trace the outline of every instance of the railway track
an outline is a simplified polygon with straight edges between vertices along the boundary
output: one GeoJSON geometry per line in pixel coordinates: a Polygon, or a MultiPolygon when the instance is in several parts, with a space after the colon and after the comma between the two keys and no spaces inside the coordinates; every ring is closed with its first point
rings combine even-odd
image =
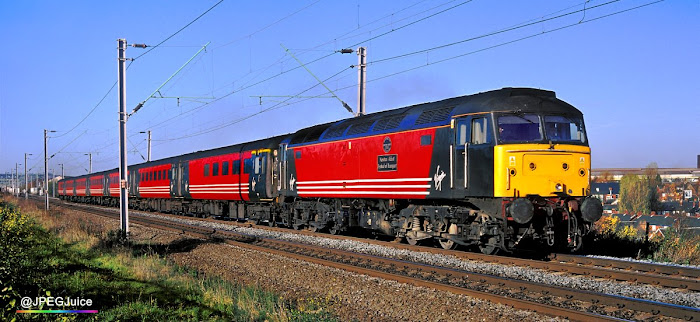
{"type": "MultiPolygon", "coordinates": [[[[340,236],[308,231],[294,231],[289,229],[257,225],[256,228],[285,233],[293,232],[299,234],[335,239],[348,239],[373,244],[414,251],[453,256],[466,260],[532,268],[555,272],[562,272],[595,278],[681,289],[696,292],[700,291],[700,269],[665,265],[598,258],[566,254],[554,254],[543,260],[494,255],[487,255],[479,253],[446,250],[433,247],[413,245],[347,236],[340,236]]],[[[212,219],[186,217],[189,219],[210,222],[220,223],[223,221],[212,219]]],[[[241,227],[250,227],[252,224],[233,222],[226,223],[241,227]]],[[[182,218],[178,216],[157,213],[161,216],[182,218]]]]}
{"type": "MultiPolygon", "coordinates": [[[[531,310],[544,314],[563,317],[574,320],[613,320],[617,319],[634,320],[646,320],[666,317],[692,321],[700,320],[700,311],[696,308],[562,287],[489,275],[358,253],[280,240],[252,236],[230,231],[220,230],[144,216],[132,215],[131,222],[159,229],[166,229],[205,238],[212,238],[241,247],[277,254],[358,273],[420,286],[428,287],[488,300],[512,306],[519,309],[531,310]]],[[[109,218],[118,218],[118,214],[108,210],[67,204],[63,207],[75,208],[109,218]]],[[[612,270],[611,268],[599,267],[572,259],[560,260],[557,265],[588,267],[595,267],[599,270],[612,270]]],[[[627,274],[644,274],[658,276],[662,273],[631,271],[625,266],[627,274]]],[[[459,257],[481,257],[481,260],[495,260],[480,254],[465,254],[459,257]]],[[[499,257],[498,262],[505,263],[518,259],[499,257]]],[[[665,276],[676,278],[692,280],[688,277],[665,276]]],[[[692,289],[692,286],[670,286],[692,289]]],[[[392,246],[403,247],[409,246],[392,244],[392,246]]],[[[454,256],[456,252],[447,252],[454,256]]]]}

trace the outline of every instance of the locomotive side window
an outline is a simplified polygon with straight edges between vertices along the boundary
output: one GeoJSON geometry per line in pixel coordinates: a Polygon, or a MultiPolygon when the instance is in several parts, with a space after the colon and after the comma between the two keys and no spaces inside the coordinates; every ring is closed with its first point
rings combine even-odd
{"type": "Polygon", "coordinates": [[[228,161],[224,161],[222,164],[222,176],[228,175],[229,171],[229,163],[228,161]]]}
{"type": "Polygon", "coordinates": [[[513,142],[524,142],[539,141],[543,140],[539,116],[533,114],[520,114],[516,115],[503,115],[498,118],[499,135],[500,141],[504,143],[513,142]]]}
{"type": "Polygon", "coordinates": [[[218,176],[219,172],[219,163],[217,162],[215,163],[213,163],[212,176],[218,176]]]}
{"type": "Polygon", "coordinates": [[[210,164],[205,164],[204,167],[204,177],[208,177],[209,176],[209,172],[210,164]]]}
{"type": "Polygon", "coordinates": [[[458,138],[457,139],[458,145],[463,146],[468,140],[467,123],[461,122],[460,121],[457,125],[457,134],[458,138]]]}
{"type": "Polygon", "coordinates": [[[560,116],[551,116],[551,115],[544,118],[547,138],[553,142],[571,142],[584,143],[586,142],[584,129],[583,126],[583,122],[580,118],[560,116]]]}
{"type": "Polygon", "coordinates": [[[491,137],[490,132],[488,129],[488,125],[487,118],[476,118],[472,119],[471,130],[471,143],[476,145],[481,144],[487,144],[491,142],[491,137]]]}
{"type": "Polygon", "coordinates": [[[420,145],[422,146],[426,146],[431,145],[432,141],[432,136],[430,135],[422,135],[420,139],[420,145]]]}

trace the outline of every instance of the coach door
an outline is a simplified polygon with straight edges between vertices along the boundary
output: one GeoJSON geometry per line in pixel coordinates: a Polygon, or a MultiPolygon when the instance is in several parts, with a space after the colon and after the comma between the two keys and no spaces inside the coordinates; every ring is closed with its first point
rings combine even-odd
{"type": "Polygon", "coordinates": [[[486,113],[454,119],[455,141],[453,156],[453,173],[454,175],[452,184],[455,197],[461,198],[466,195],[473,196],[489,196],[493,194],[493,136],[490,123],[490,116],[486,113]]]}
{"type": "Polygon", "coordinates": [[[277,192],[288,189],[287,184],[287,143],[283,143],[279,145],[279,148],[275,159],[277,171],[277,192]]]}

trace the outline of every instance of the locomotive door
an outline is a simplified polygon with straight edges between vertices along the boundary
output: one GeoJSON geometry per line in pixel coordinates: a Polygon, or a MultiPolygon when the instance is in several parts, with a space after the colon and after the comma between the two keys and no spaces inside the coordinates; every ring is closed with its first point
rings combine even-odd
{"type": "Polygon", "coordinates": [[[489,196],[493,194],[493,136],[490,124],[490,116],[485,114],[479,114],[455,119],[455,138],[453,168],[453,189],[456,198],[460,198],[466,196],[489,196]]]}

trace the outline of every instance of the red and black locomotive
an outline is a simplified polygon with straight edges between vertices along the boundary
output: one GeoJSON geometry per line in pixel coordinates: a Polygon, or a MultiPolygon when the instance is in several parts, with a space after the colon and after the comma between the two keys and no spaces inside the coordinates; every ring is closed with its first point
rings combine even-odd
{"type": "MultiPolygon", "coordinates": [[[[555,97],[554,92],[524,88],[505,88],[493,91],[385,111],[301,129],[295,133],[133,165],[128,168],[129,203],[131,208],[187,215],[216,216],[303,229],[327,231],[334,234],[356,228],[405,239],[412,244],[433,239],[446,249],[460,245],[477,247],[483,252],[512,251],[525,244],[534,242],[576,250],[582,246],[583,237],[602,214],[601,201],[590,197],[590,154],[581,111],[555,97]]],[[[117,206],[119,194],[118,169],[59,181],[59,197],[73,201],[117,206]]]]}

